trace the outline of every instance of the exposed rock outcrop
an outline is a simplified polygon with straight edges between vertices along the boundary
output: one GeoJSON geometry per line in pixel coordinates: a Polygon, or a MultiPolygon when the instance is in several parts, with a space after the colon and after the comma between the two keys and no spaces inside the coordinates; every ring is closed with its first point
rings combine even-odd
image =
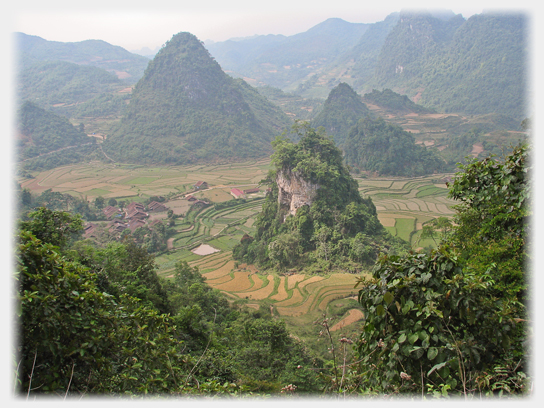
{"type": "Polygon", "coordinates": [[[280,206],[289,207],[289,214],[294,215],[299,208],[305,205],[310,206],[314,200],[317,194],[317,191],[320,186],[303,179],[299,174],[288,169],[289,170],[282,170],[277,173],[276,181],[278,188],[278,201],[280,206]]]}

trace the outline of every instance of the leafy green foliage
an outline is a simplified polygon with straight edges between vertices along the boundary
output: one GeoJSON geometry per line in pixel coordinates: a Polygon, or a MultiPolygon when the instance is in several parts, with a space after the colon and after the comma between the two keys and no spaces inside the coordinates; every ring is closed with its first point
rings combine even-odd
{"type": "Polygon", "coordinates": [[[345,159],[347,164],[367,171],[376,172],[381,175],[412,176],[417,176],[442,171],[445,164],[436,152],[416,144],[414,137],[399,126],[387,123],[381,118],[374,120],[367,118],[359,121],[356,126],[352,128],[344,145],[345,159]]]}
{"type": "Polygon", "coordinates": [[[173,328],[166,316],[159,316],[157,312],[141,306],[138,301],[123,295],[118,302],[97,287],[94,274],[81,265],[63,258],[52,244],[40,241],[27,231],[22,231],[18,247],[19,313],[21,324],[19,358],[19,392],[55,394],[102,393],[133,393],[164,392],[176,384],[174,371],[184,371],[184,364],[176,349],[178,343],[173,336],[173,328]]]}
{"type": "Polygon", "coordinates": [[[371,200],[360,196],[357,183],[350,175],[343,162],[341,153],[330,137],[313,129],[307,124],[296,124],[292,131],[301,139],[296,145],[284,137],[278,137],[273,143],[275,151],[271,158],[275,168],[263,182],[271,184],[271,193],[267,195],[260,214],[255,223],[257,230],[255,239],[245,238],[233,251],[235,259],[281,269],[297,266],[301,267],[313,264],[319,269],[346,268],[357,270],[361,268],[361,264],[371,264],[381,250],[388,251],[402,250],[402,246],[387,233],[377,219],[376,209],[371,200]],[[316,195],[312,203],[298,208],[294,216],[289,215],[284,203],[279,203],[279,190],[277,182],[277,175],[290,178],[296,177],[318,186],[316,195]]]}
{"type": "Polygon", "coordinates": [[[173,279],[167,281],[157,278],[153,257],[133,242],[114,242],[101,248],[87,241],[68,242],[72,229],[79,230],[80,218],[42,208],[31,216],[31,221],[21,223],[17,249],[18,311],[20,330],[17,354],[17,390],[18,394],[91,395],[197,394],[202,395],[253,393],[278,393],[286,383],[298,383],[300,392],[317,392],[323,385],[313,369],[322,366],[299,341],[292,338],[287,331],[284,322],[273,319],[268,311],[248,311],[237,305],[231,306],[221,293],[207,285],[196,267],[192,268],[185,262],[176,265],[173,279]]]}
{"type": "Polygon", "coordinates": [[[450,190],[450,196],[459,201],[455,222],[460,226],[454,230],[453,241],[469,261],[470,265],[481,273],[491,274],[496,280],[496,291],[518,296],[520,300],[524,299],[527,284],[525,275],[525,265],[528,260],[526,241],[531,232],[528,222],[530,211],[529,204],[531,197],[528,160],[528,147],[523,145],[515,147],[510,155],[501,160],[491,157],[459,166],[460,171],[456,176],[450,190]]]}
{"type": "MultiPolygon", "coordinates": [[[[528,206],[530,192],[527,176],[527,146],[520,146],[500,162],[490,158],[459,166],[464,171],[457,173],[450,195],[460,201],[455,219],[456,227],[443,240],[441,245],[429,254],[412,254],[403,257],[383,256],[378,260],[370,280],[362,279],[359,299],[365,311],[366,320],[358,347],[362,363],[357,372],[365,390],[392,393],[429,393],[435,396],[506,393],[522,393],[527,391],[526,373],[528,357],[527,348],[526,271],[526,220],[530,213],[528,206]]],[[[436,226],[451,227],[440,221],[436,226]]]]}
{"type": "Polygon", "coordinates": [[[49,209],[45,207],[41,207],[34,211],[29,213],[27,217],[31,218],[27,221],[22,221],[20,228],[30,232],[41,241],[46,242],[58,247],[63,248],[67,245],[69,241],[82,232],[83,228],[82,219],[78,216],[73,216],[67,212],[55,211],[49,209]]]}

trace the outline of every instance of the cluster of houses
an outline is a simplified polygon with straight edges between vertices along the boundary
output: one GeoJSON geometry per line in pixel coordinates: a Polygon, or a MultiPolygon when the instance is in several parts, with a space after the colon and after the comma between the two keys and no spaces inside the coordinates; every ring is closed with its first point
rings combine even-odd
{"type": "MultiPolygon", "coordinates": [[[[146,208],[143,204],[135,202],[131,203],[123,209],[111,206],[107,206],[102,210],[105,216],[110,222],[108,225],[108,229],[110,233],[116,234],[120,235],[126,228],[133,232],[138,228],[147,225],[147,221],[150,212],[160,212],[169,210],[166,206],[159,202],[153,201],[146,208]]],[[[89,223],[84,230],[84,235],[87,237],[92,237],[96,230],[96,224],[89,223]]],[[[152,225],[160,220],[156,220],[149,225],[152,225]]]]}
{"type": "MultiPolygon", "coordinates": [[[[157,201],[152,201],[146,208],[143,204],[135,202],[131,203],[123,209],[112,206],[108,206],[103,209],[104,216],[110,221],[108,225],[108,230],[112,233],[120,235],[124,230],[129,229],[132,233],[138,228],[147,225],[147,221],[149,217],[149,212],[158,212],[167,211],[168,209],[165,205],[157,201]]],[[[246,195],[260,192],[259,188],[250,188],[243,191],[237,188],[234,188],[229,192],[236,198],[244,197],[246,195]]],[[[86,237],[92,237],[96,230],[96,224],[88,223],[85,228],[84,233],[86,237]]],[[[185,197],[193,205],[208,205],[208,202],[200,200],[190,194],[185,197]]],[[[198,181],[193,185],[195,192],[209,188],[207,182],[203,181],[198,181]]],[[[155,220],[151,225],[159,221],[155,220]]]]}

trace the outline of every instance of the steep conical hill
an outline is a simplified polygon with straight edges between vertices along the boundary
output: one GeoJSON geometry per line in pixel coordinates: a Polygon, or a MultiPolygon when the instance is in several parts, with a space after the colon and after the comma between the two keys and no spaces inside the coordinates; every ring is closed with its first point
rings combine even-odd
{"type": "Polygon", "coordinates": [[[342,145],[348,134],[351,128],[357,124],[359,120],[371,115],[370,111],[362,101],[360,96],[346,83],[341,83],[331,90],[331,91],[320,112],[311,122],[312,127],[316,128],[322,126],[326,129],[327,134],[332,135],[336,144],[342,145]]]}
{"type": "Polygon", "coordinates": [[[263,105],[272,105],[258,94],[242,87],[238,82],[225,74],[196,37],[189,33],[178,33],[164,46],[150,63],[143,76],[134,89],[132,99],[120,124],[112,133],[104,145],[108,154],[118,160],[177,164],[193,162],[197,160],[240,159],[265,155],[271,152],[270,141],[290,122],[278,108],[263,109],[263,105]]]}

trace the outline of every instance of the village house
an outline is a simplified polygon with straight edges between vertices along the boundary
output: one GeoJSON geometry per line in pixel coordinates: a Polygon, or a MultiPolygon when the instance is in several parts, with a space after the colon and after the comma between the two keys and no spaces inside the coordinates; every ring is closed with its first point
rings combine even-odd
{"type": "Polygon", "coordinates": [[[145,212],[145,208],[143,204],[133,202],[129,204],[125,210],[125,218],[128,219],[138,219],[142,220],[148,218],[149,214],[145,212]]]}
{"type": "Polygon", "coordinates": [[[86,225],[84,229],[84,236],[87,238],[93,237],[95,236],[96,226],[95,224],[90,223],[86,225]]]}
{"type": "Polygon", "coordinates": [[[146,224],[145,220],[139,219],[133,219],[129,221],[128,226],[128,227],[132,233],[138,228],[141,227],[145,226],[146,224]]]}
{"type": "Polygon", "coordinates": [[[122,218],[122,213],[119,208],[118,208],[111,206],[107,206],[102,210],[107,219],[110,220],[114,218],[122,218]]]}
{"type": "Polygon", "coordinates": [[[203,181],[197,181],[194,186],[195,190],[198,190],[205,189],[209,188],[207,182],[203,181]]]}
{"type": "Polygon", "coordinates": [[[164,205],[156,201],[152,201],[148,206],[148,211],[159,212],[163,211],[167,211],[169,209],[164,205]]]}
{"type": "Polygon", "coordinates": [[[251,194],[260,192],[260,189],[258,188],[253,188],[249,189],[243,190],[244,194],[251,194]]]}
{"type": "Polygon", "coordinates": [[[128,226],[124,223],[118,220],[113,220],[109,225],[109,231],[110,233],[114,233],[121,234],[127,227],[128,226]]]}
{"type": "Polygon", "coordinates": [[[234,197],[235,198],[239,198],[243,196],[245,194],[242,191],[237,188],[232,188],[230,192],[234,197]]]}

